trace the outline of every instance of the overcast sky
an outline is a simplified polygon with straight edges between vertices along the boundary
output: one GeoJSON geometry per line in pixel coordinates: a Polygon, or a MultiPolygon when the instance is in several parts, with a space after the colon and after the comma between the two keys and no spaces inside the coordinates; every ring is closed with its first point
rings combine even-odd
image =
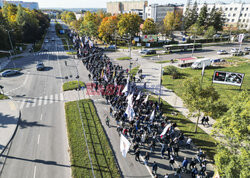
{"type": "MultiPolygon", "coordinates": [[[[39,7],[42,8],[54,7],[65,8],[106,8],[106,2],[109,2],[110,0],[22,0],[25,1],[34,1],[39,3],[39,7]]],[[[186,2],[186,0],[148,0],[149,2],[149,4],[156,3],[160,4],[173,3],[181,3],[185,4],[186,2]]],[[[209,3],[222,2],[233,2],[235,1],[233,0],[197,0],[197,2],[205,2],[209,3]]],[[[250,3],[250,0],[240,0],[242,1],[240,2],[245,2],[250,3]]],[[[234,0],[237,2],[241,1],[239,0],[234,0]]],[[[113,1],[119,1],[117,0],[111,0],[113,1]]],[[[193,2],[196,0],[192,0],[193,2]]]]}

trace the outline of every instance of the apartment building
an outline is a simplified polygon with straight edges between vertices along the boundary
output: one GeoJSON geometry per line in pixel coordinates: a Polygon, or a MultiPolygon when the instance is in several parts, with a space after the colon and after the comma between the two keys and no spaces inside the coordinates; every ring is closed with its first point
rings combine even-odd
{"type": "Polygon", "coordinates": [[[4,7],[3,6],[6,1],[6,3],[15,4],[17,6],[20,4],[22,7],[27,8],[31,10],[35,9],[39,9],[38,3],[36,2],[29,2],[17,1],[13,1],[9,0],[11,1],[0,0],[0,7],[4,7]]]}
{"type": "MultiPolygon", "coordinates": [[[[229,3],[231,4],[223,3],[219,3],[221,4],[215,3],[217,4],[207,4],[208,12],[212,12],[211,11],[214,5],[217,10],[221,9],[223,13],[225,20],[225,24],[224,28],[227,29],[235,30],[238,29],[243,29],[250,30],[250,3],[229,3]]],[[[197,8],[197,12],[199,13],[204,4],[198,4],[197,8]]],[[[185,5],[183,14],[184,14],[187,6],[186,7],[185,5]]],[[[189,7],[192,8],[192,5],[189,7]]]]}

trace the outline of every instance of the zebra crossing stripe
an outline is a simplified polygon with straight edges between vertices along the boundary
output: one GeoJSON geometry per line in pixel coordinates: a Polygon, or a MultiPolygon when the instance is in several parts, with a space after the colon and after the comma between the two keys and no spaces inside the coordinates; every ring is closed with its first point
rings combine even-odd
{"type": "Polygon", "coordinates": [[[27,102],[26,107],[27,108],[29,108],[31,103],[31,101],[29,100],[25,101],[27,102]]]}
{"type": "Polygon", "coordinates": [[[37,98],[35,98],[33,102],[32,107],[35,107],[37,100],[37,98]]]}
{"type": "Polygon", "coordinates": [[[63,93],[60,93],[60,101],[64,101],[63,93]]]}
{"type": "Polygon", "coordinates": [[[42,103],[42,97],[43,96],[39,97],[38,105],[39,107],[42,103]]]}
{"type": "Polygon", "coordinates": [[[48,104],[47,103],[48,96],[45,96],[44,99],[44,105],[48,104]]]}
{"type": "Polygon", "coordinates": [[[55,94],[55,102],[58,102],[58,94],[55,94]]]}
{"type": "Polygon", "coordinates": [[[25,102],[25,99],[22,100],[22,101],[19,109],[22,110],[24,106],[25,102]]]}
{"type": "Polygon", "coordinates": [[[50,103],[53,103],[53,95],[50,95],[50,103]]]}

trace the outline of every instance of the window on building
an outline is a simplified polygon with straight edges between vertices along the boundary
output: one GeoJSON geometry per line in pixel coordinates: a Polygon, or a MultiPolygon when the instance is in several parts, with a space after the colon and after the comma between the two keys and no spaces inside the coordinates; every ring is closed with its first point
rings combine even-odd
{"type": "Polygon", "coordinates": [[[230,12],[232,9],[234,8],[230,8],[230,12]]]}
{"type": "Polygon", "coordinates": [[[208,8],[208,11],[210,11],[210,8],[208,8]]]}
{"type": "Polygon", "coordinates": [[[229,13],[228,16],[229,17],[232,15],[229,13]]]}
{"type": "Polygon", "coordinates": [[[246,21],[248,24],[249,20],[249,19],[247,19],[246,21]]]}
{"type": "Polygon", "coordinates": [[[238,8],[234,8],[235,12],[237,9],[238,8]]]}
{"type": "Polygon", "coordinates": [[[242,29],[243,25],[243,23],[241,26],[242,29]]]}
{"type": "Polygon", "coordinates": [[[240,14],[240,18],[242,15],[243,14],[240,14]]]}
{"type": "Polygon", "coordinates": [[[248,9],[249,8],[246,8],[246,12],[248,9]]]}
{"type": "Polygon", "coordinates": [[[229,10],[227,9],[229,8],[225,8],[225,11],[229,10]]]}
{"type": "Polygon", "coordinates": [[[239,22],[241,22],[241,19],[239,19],[239,22]]]}
{"type": "Polygon", "coordinates": [[[229,24],[224,25],[227,27],[228,25],[229,24]]]}
{"type": "Polygon", "coordinates": [[[242,11],[244,11],[244,8],[242,8],[242,11]]]}
{"type": "Polygon", "coordinates": [[[234,19],[233,19],[230,21],[234,22],[234,19]]]}
{"type": "Polygon", "coordinates": [[[199,11],[199,8],[197,8],[197,11],[199,11]]]}
{"type": "Polygon", "coordinates": [[[233,14],[233,16],[234,18],[236,14],[233,14]]]}
{"type": "Polygon", "coordinates": [[[249,27],[247,26],[249,25],[245,25],[245,28],[249,27]]]}
{"type": "Polygon", "coordinates": [[[242,22],[245,22],[245,20],[244,18],[242,22]]]}
{"type": "Polygon", "coordinates": [[[216,8],[216,10],[219,10],[219,8],[216,8]]]}
{"type": "Polygon", "coordinates": [[[244,16],[245,17],[248,15],[245,13],[244,16]]]}

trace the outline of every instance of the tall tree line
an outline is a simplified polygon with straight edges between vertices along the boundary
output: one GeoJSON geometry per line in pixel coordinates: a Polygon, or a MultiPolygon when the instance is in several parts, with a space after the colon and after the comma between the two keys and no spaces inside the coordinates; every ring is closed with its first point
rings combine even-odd
{"type": "Polygon", "coordinates": [[[41,39],[46,30],[49,26],[49,17],[43,13],[39,10],[30,10],[26,8],[23,8],[21,5],[17,6],[13,4],[5,3],[2,9],[0,9],[0,39],[1,37],[0,44],[0,49],[8,50],[10,49],[10,45],[8,37],[8,30],[10,33],[11,39],[14,45],[16,42],[21,43],[31,43],[41,39]]]}

